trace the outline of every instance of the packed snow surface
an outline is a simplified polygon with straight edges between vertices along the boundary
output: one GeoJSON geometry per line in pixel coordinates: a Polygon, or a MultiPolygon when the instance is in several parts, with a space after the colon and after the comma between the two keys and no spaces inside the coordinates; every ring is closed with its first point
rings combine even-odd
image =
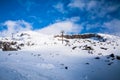
{"type": "Polygon", "coordinates": [[[98,41],[100,40],[88,39],[65,39],[64,37],[64,40],[63,45],[60,37],[54,38],[54,36],[52,35],[46,35],[31,31],[27,31],[29,32],[22,32],[15,34],[13,38],[10,37],[6,39],[1,37],[1,41],[15,41],[19,44],[25,44],[23,45],[25,46],[21,47],[21,50],[15,51],[4,51],[0,50],[0,80],[120,80],[120,75],[119,77],[120,71],[120,58],[119,60],[120,54],[120,38],[116,36],[105,34],[98,34],[100,35],[107,39],[107,41],[103,42],[98,41]]]}

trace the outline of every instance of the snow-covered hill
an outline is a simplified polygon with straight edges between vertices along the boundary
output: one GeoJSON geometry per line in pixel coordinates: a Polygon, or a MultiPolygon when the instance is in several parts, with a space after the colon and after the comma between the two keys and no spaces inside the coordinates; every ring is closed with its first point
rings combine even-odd
{"type": "Polygon", "coordinates": [[[26,32],[20,32],[13,35],[13,37],[1,38],[0,39],[1,43],[0,60],[0,80],[120,80],[119,73],[120,75],[120,37],[115,36],[106,34],[101,34],[99,33],[95,35],[99,35],[100,38],[104,39],[103,41],[99,40],[100,39],[95,37],[87,38],[74,38],[72,39],[64,37],[63,40],[63,45],[61,36],[55,37],[57,35],[46,35],[36,32],[32,31],[28,31],[26,32]],[[10,47],[17,49],[17,51],[2,51],[3,45],[4,44],[5,45],[9,43],[10,47]]]}

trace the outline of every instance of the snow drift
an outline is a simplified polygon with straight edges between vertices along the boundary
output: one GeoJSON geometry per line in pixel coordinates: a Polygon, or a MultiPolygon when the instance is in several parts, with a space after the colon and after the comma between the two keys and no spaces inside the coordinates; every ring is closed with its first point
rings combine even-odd
{"type": "Polygon", "coordinates": [[[32,31],[29,31],[25,32],[21,32],[17,33],[12,37],[4,37],[0,38],[0,44],[1,48],[0,53],[0,80],[120,80],[119,74],[120,74],[120,46],[120,38],[116,36],[105,34],[99,34],[101,33],[96,34],[92,34],[72,35],[66,35],[62,36],[57,34],[58,35],[47,35],[32,31]],[[3,43],[7,43],[8,46],[9,44],[9,48],[17,49],[17,51],[15,50],[10,51],[11,49],[6,51],[2,51],[3,47],[4,49],[3,43]],[[62,41],[63,39],[63,43],[62,45],[62,41]]]}

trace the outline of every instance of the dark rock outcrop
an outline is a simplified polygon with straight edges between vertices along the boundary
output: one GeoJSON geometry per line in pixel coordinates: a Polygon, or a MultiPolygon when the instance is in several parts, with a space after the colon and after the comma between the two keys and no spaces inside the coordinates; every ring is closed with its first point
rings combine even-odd
{"type": "Polygon", "coordinates": [[[91,46],[85,45],[83,49],[84,50],[94,50],[91,46]]]}
{"type": "Polygon", "coordinates": [[[100,47],[101,49],[106,50],[109,48],[100,47]]]}
{"type": "Polygon", "coordinates": [[[100,59],[100,57],[95,57],[95,59],[100,59]]]}
{"type": "Polygon", "coordinates": [[[118,60],[120,60],[120,56],[117,55],[116,58],[118,60]]]}
{"type": "MultiPolygon", "coordinates": [[[[13,43],[11,45],[11,42],[3,42],[2,45],[2,51],[17,51],[18,50],[17,47],[12,47],[13,43]]],[[[14,43],[14,45],[15,45],[15,44],[14,43]]]]}
{"type": "Polygon", "coordinates": [[[84,34],[72,35],[57,35],[53,37],[62,37],[62,36],[67,39],[80,39],[93,38],[98,40],[101,41],[105,42],[107,40],[105,39],[101,36],[97,34],[91,34],[93,33],[89,34],[84,34]]]}

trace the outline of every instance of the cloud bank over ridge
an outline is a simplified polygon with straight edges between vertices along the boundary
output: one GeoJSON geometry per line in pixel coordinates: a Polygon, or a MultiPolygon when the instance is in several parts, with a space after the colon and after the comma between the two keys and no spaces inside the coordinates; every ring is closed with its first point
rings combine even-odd
{"type": "Polygon", "coordinates": [[[10,3],[9,0],[1,0],[0,3],[1,7],[0,8],[1,13],[0,18],[0,34],[3,35],[9,35],[13,33],[15,33],[19,31],[24,31],[31,30],[38,31],[45,34],[56,34],[60,33],[61,30],[64,30],[65,32],[70,34],[71,33],[100,33],[119,34],[120,28],[119,29],[120,17],[120,1],[118,0],[94,0],[54,0],[56,1],[50,0],[24,0],[12,0],[10,3]],[[18,15],[19,13],[19,17],[18,15]]]}
{"type": "Polygon", "coordinates": [[[23,20],[19,20],[15,21],[9,20],[3,23],[2,22],[2,27],[6,27],[7,28],[0,33],[2,36],[8,36],[12,35],[13,32],[14,34],[21,31],[36,31],[43,34],[51,35],[60,34],[60,33],[62,30],[66,33],[70,34],[73,33],[78,33],[76,34],[80,33],[81,29],[82,31],[82,26],[79,25],[74,22],[79,18],[71,18],[73,19],[69,19],[64,21],[56,21],[56,22],[45,27],[40,29],[34,30],[33,29],[34,25],[33,27],[32,24],[23,20]]]}

